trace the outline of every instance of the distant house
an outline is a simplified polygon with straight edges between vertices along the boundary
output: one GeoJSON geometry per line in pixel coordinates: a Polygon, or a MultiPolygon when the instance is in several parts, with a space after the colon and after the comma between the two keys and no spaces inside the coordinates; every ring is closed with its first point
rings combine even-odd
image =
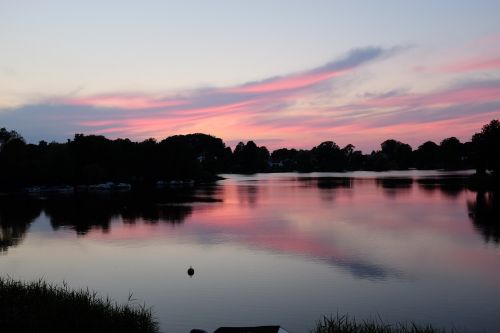
{"type": "Polygon", "coordinates": [[[279,168],[283,167],[283,163],[282,161],[276,162],[270,161],[268,162],[270,167],[272,168],[275,167],[279,168]]]}

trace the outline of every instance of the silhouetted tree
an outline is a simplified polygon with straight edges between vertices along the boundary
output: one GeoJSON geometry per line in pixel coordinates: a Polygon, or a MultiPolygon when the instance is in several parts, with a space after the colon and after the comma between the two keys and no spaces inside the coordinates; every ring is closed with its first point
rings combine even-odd
{"type": "Polygon", "coordinates": [[[485,125],[480,132],[473,135],[472,140],[474,155],[473,159],[478,173],[484,173],[485,170],[491,170],[498,176],[500,173],[500,122],[497,120],[492,120],[489,124],[485,125]]]}
{"type": "Polygon", "coordinates": [[[281,148],[273,151],[270,157],[272,164],[272,169],[275,171],[293,171],[297,169],[297,155],[298,153],[296,149],[281,148]]]}
{"type": "Polygon", "coordinates": [[[439,167],[439,158],[440,154],[438,145],[432,141],[427,141],[418,147],[417,151],[414,151],[415,161],[415,166],[419,169],[435,169],[439,167]]]}
{"type": "Polygon", "coordinates": [[[198,160],[202,165],[203,169],[209,172],[215,173],[223,171],[229,171],[229,164],[232,157],[232,153],[230,148],[226,147],[222,139],[209,135],[199,133],[186,135],[184,136],[186,141],[192,148],[198,160]]]}
{"type": "Polygon", "coordinates": [[[248,141],[246,145],[241,142],[237,145],[233,153],[234,169],[237,172],[250,173],[267,171],[269,167],[269,160],[270,156],[269,152],[265,146],[259,147],[252,141],[248,141]]]}
{"type": "Polygon", "coordinates": [[[351,144],[349,144],[342,148],[342,152],[344,156],[345,160],[345,164],[344,168],[350,171],[363,169],[364,166],[366,162],[365,161],[366,159],[360,150],[356,151],[355,146],[351,144]]]}
{"type": "Polygon", "coordinates": [[[24,143],[24,140],[20,134],[15,131],[10,131],[5,128],[0,128],[0,150],[1,150],[3,145],[11,140],[13,140],[18,139],[23,141],[24,143]]]}
{"type": "Polygon", "coordinates": [[[387,160],[387,169],[406,169],[411,166],[412,158],[412,149],[410,145],[401,142],[393,139],[390,139],[383,142],[381,146],[382,153],[387,160]]]}
{"type": "MultiPolygon", "coordinates": [[[[63,143],[41,141],[37,144],[27,144],[19,133],[0,127],[0,189],[16,189],[24,186],[70,184],[76,185],[101,183],[109,181],[130,183],[134,186],[152,186],[159,180],[192,179],[201,181],[215,179],[218,172],[237,172],[248,173],[274,171],[291,171],[308,172],[313,171],[380,170],[407,169],[414,166],[420,169],[444,168],[449,169],[462,169],[475,166],[479,175],[489,169],[496,175],[500,174],[500,124],[498,120],[493,120],[474,135],[471,142],[462,143],[455,137],[446,138],[438,145],[431,141],[424,142],[415,152],[409,145],[393,139],[382,142],[381,150],[365,155],[350,144],[341,149],[334,141],[325,141],[309,150],[277,149],[271,155],[265,146],[258,147],[253,141],[238,144],[233,151],[219,138],[200,133],[170,136],[159,142],[154,139],[137,142],[126,139],[111,140],[99,135],[76,134],[73,139],[63,143]]],[[[474,186],[479,186],[490,181],[483,177],[476,177],[474,186]]]]}
{"type": "Polygon", "coordinates": [[[37,159],[38,167],[33,171],[38,173],[38,181],[33,184],[39,185],[62,184],[71,184],[78,183],[78,179],[76,177],[76,164],[70,151],[70,145],[66,143],[63,144],[59,143],[53,142],[49,144],[42,143],[42,144],[38,146],[38,157],[37,159]]]}
{"type": "Polygon", "coordinates": [[[314,159],[315,167],[314,169],[318,171],[344,171],[346,164],[346,155],[339,147],[335,142],[331,141],[326,141],[315,147],[311,151],[313,159],[314,159]]]}
{"type": "Polygon", "coordinates": [[[440,144],[440,152],[442,160],[442,167],[445,169],[457,169],[461,168],[463,159],[462,152],[462,145],[459,140],[455,137],[451,137],[443,140],[440,144]]]}
{"type": "Polygon", "coordinates": [[[160,168],[158,177],[161,179],[183,179],[192,177],[192,175],[197,175],[201,173],[201,163],[197,158],[195,150],[193,146],[189,144],[189,143],[185,136],[177,135],[175,136],[169,137],[161,141],[158,148],[159,160],[159,166],[160,168]]]}
{"type": "Polygon", "coordinates": [[[23,186],[29,183],[29,166],[30,162],[27,146],[23,138],[15,134],[9,135],[14,132],[3,131],[3,143],[1,144],[0,157],[0,186],[10,188],[18,186],[23,186]]]}

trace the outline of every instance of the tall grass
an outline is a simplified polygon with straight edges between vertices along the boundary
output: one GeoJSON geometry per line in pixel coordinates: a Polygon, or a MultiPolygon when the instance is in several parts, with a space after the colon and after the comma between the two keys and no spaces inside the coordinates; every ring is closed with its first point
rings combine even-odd
{"type": "Polygon", "coordinates": [[[159,332],[158,324],[154,319],[150,310],[144,306],[135,306],[131,304],[120,305],[106,297],[101,299],[96,292],[88,290],[70,290],[66,284],[59,286],[50,284],[42,280],[31,282],[16,281],[10,278],[0,278],[0,332],[159,332]]]}
{"type": "Polygon", "coordinates": [[[445,333],[446,331],[442,329],[438,329],[434,328],[429,325],[423,326],[412,323],[406,324],[398,324],[392,325],[384,323],[381,319],[377,320],[357,322],[354,318],[347,315],[341,315],[337,314],[336,316],[325,317],[317,323],[317,326],[310,333],[445,333]]]}

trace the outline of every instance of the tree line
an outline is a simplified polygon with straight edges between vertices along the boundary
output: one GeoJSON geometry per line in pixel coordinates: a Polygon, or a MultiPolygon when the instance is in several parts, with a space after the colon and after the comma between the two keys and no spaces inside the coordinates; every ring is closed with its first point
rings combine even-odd
{"type": "Polygon", "coordinates": [[[284,172],[288,171],[311,172],[370,170],[374,171],[416,169],[448,169],[453,170],[475,168],[478,174],[492,173],[497,179],[500,172],[500,121],[494,120],[487,124],[467,142],[461,142],[455,137],[445,138],[439,144],[428,140],[415,149],[408,144],[392,139],[381,142],[380,149],[365,155],[351,144],[341,148],[333,141],[325,141],[309,150],[280,148],[271,152],[264,146],[259,146],[252,141],[240,142],[233,151],[219,138],[201,133],[172,136],[160,141],[153,139],[137,142],[126,139],[111,140],[103,136],[76,134],[73,139],[63,143],[41,141],[37,144],[28,144],[18,132],[0,128],[0,188],[7,189],[38,185],[87,185],[110,181],[131,183],[135,186],[148,186],[160,180],[170,180],[191,179],[197,181],[215,180],[218,173],[284,172]]]}

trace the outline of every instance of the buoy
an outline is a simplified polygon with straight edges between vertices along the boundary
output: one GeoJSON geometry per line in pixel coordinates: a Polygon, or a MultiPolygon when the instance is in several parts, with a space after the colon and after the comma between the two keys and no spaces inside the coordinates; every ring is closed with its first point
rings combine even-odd
{"type": "Polygon", "coordinates": [[[190,267],[187,272],[190,277],[192,277],[194,274],[194,270],[190,265],[190,267]]]}

